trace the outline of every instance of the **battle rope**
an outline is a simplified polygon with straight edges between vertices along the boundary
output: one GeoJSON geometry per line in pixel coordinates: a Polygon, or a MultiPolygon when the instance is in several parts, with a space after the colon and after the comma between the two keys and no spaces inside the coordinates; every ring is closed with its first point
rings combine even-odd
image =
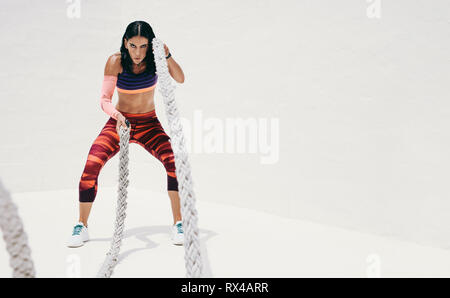
{"type": "Polygon", "coordinates": [[[27,237],[24,231],[22,222],[18,214],[18,211],[16,206],[11,199],[10,194],[5,188],[0,179],[0,227],[3,233],[3,238],[5,241],[7,250],[10,256],[10,265],[13,270],[12,276],[18,278],[35,277],[34,265],[31,256],[31,251],[27,243],[27,237]]]}
{"type": "Polygon", "coordinates": [[[115,226],[110,249],[103,264],[98,272],[97,277],[108,278],[112,275],[114,268],[118,261],[118,257],[123,236],[124,224],[126,213],[127,201],[126,203],[127,193],[127,187],[129,183],[128,176],[128,157],[130,133],[129,123],[127,119],[127,128],[120,127],[119,130],[120,143],[119,141],[120,151],[119,174],[119,182],[116,215],[115,226]]]}
{"type": "Polygon", "coordinates": [[[200,250],[200,244],[198,239],[199,233],[197,223],[198,222],[197,211],[195,207],[195,195],[193,189],[193,182],[185,144],[185,140],[180,118],[176,104],[174,91],[175,87],[172,83],[168,69],[167,61],[165,57],[164,45],[162,41],[155,37],[152,41],[159,84],[159,89],[163,97],[168,124],[170,128],[171,144],[175,159],[176,174],[178,182],[178,187],[180,199],[184,237],[185,257],[186,277],[201,277],[202,271],[202,264],[200,250]]]}

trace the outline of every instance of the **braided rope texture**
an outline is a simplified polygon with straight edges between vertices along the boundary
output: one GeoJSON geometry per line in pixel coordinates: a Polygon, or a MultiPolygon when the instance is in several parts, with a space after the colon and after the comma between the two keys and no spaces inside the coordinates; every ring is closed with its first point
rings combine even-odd
{"type": "Polygon", "coordinates": [[[130,128],[124,128],[122,125],[119,129],[120,143],[119,141],[120,149],[119,176],[118,196],[117,203],[115,226],[110,249],[103,264],[98,272],[97,277],[102,278],[108,278],[112,275],[114,268],[118,262],[118,257],[122,241],[125,224],[127,201],[126,203],[127,195],[127,187],[129,183],[128,176],[129,172],[128,168],[129,158],[128,156],[129,150],[130,128]]]}
{"type": "Polygon", "coordinates": [[[168,69],[167,61],[165,57],[164,45],[162,41],[155,37],[152,42],[158,79],[160,82],[159,89],[162,94],[171,137],[171,144],[175,159],[175,163],[180,199],[184,237],[186,277],[190,278],[201,277],[202,271],[202,264],[200,250],[198,223],[198,215],[195,206],[195,196],[193,188],[193,182],[191,174],[191,168],[188,160],[188,156],[185,143],[185,139],[177,106],[175,100],[175,87],[172,83],[168,69]]]}
{"type": "Polygon", "coordinates": [[[27,237],[20,217],[19,216],[17,207],[13,202],[9,193],[5,188],[1,180],[0,181],[0,227],[3,233],[3,238],[6,243],[6,247],[10,257],[10,265],[13,270],[12,276],[16,278],[30,278],[35,277],[35,271],[33,262],[31,256],[31,251],[27,243],[27,237]]]}

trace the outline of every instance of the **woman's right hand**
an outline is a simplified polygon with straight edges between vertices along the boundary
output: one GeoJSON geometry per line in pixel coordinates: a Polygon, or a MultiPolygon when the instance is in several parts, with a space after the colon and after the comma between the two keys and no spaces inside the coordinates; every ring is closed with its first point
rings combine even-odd
{"type": "Polygon", "coordinates": [[[128,127],[126,123],[126,121],[128,122],[126,118],[120,113],[117,116],[117,120],[116,129],[118,134],[120,130],[121,125],[122,127],[123,125],[126,129],[128,127]]]}

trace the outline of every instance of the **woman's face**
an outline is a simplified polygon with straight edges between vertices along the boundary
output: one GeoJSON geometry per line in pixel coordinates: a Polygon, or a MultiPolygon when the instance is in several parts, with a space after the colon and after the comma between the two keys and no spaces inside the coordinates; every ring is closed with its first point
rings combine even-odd
{"type": "Polygon", "coordinates": [[[143,61],[146,55],[147,50],[148,46],[148,39],[144,37],[140,36],[135,36],[129,39],[130,40],[125,39],[125,46],[129,52],[133,63],[138,64],[143,61]]]}

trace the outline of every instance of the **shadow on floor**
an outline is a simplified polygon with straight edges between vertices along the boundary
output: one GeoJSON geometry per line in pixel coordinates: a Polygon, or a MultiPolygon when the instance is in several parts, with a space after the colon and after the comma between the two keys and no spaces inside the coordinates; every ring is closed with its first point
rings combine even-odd
{"type": "MultiPolygon", "coordinates": [[[[163,225],[161,226],[150,226],[138,227],[130,229],[124,231],[122,241],[126,241],[127,238],[134,237],[137,239],[142,241],[145,245],[144,247],[136,248],[127,250],[119,253],[118,260],[118,264],[132,254],[139,251],[148,250],[157,247],[159,244],[155,242],[150,239],[152,235],[163,234],[168,236],[168,239],[170,239],[171,226],[163,225]]],[[[203,229],[199,229],[200,252],[202,260],[202,277],[213,277],[212,271],[211,269],[206,246],[206,242],[211,238],[217,235],[215,232],[203,229]]],[[[100,242],[105,241],[110,242],[112,239],[112,237],[108,237],[106,238],[95,238],[88,240],[94,242],[100,242]]]]}

